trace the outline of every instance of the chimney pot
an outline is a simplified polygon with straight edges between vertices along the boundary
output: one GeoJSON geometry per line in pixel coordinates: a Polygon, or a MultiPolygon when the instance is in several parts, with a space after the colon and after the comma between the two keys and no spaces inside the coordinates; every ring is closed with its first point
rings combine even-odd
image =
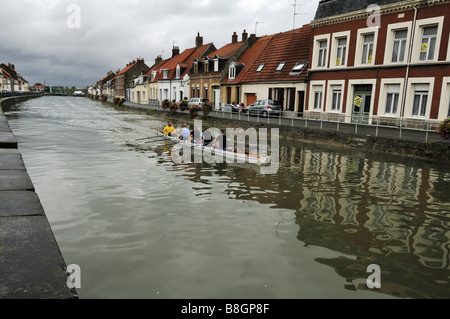
{"type": "Polygon", "coordinates": [[[235,31],[232,37],[232,43],[234,44],[238,42],[238,37],[236,32],[235,31]]]}

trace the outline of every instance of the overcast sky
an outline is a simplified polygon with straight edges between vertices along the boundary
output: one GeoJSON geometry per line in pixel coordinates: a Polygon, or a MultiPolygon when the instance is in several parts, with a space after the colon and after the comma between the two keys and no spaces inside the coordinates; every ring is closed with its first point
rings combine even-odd
{"type": "MultiPolygon", "coordinates": [[[[217,49],[230,42],[233,32],[237,32],[240,40],[244,28],[249,34],[257,32],[257,36],[273,34],[290,30],[294,27],[294,0],[111,0],[0,0],[0,9],[2,20],[0,51],[0,62],[15,64],[16,70],[20,73],[33,85],[37,82],[53,85],[65,85],[83,88],[95,83],[106,75],[108,71],[116,71],[125,67],[128,62],[139,57],[145,59],[147,65],[152,66],[157,55],[169,59],[174,44],[180,47],[181,51],[195,46],[195,37],[199,31],[205,43],[213,42],[217,49]]],[[[308,23],[314,18],[319,0],[297,0],[295,23],[296,28],[308,23]]]]}

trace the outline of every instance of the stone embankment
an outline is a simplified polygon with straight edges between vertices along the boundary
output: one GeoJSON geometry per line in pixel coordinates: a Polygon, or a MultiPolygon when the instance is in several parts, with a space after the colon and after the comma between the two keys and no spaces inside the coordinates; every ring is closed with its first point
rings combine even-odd
{"type": "Polygon", "coordinates": [[[68,274],[66,265],[43,208],[25,166],[21,155],[18,149],[18,143],[3,112],[4,107],[31,97],[15,97],[11,98],[0,99],[0,299],[78,299],[76,291],[68,288],[67,283],[68,274]]]}

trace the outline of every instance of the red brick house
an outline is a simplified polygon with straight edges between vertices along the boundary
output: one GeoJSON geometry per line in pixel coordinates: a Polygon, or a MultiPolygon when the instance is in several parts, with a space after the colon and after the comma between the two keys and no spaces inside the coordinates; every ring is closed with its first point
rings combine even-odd
{"type": "Polygon", "coordinates": [[[310,25],[305,25],[300,28],[260,38],[256,43],[253,48],[249,49],[249,56],[246,56],[238,62],[245,68],[238,74],[236,79],[229,77],[228,81],[232,83],[238,81],[242,90],[240,101],[248,106],[256,100],[269,99],[278,101],[285,111],[286,116],[288,111],[297,112],[303,112],[305,98],[305,94],[307,87],[307,72],[309,59],[311,39],[311,29],[310,25]]]}
{"type": "Polygon", "coordinates": [[[236,32],[232,35],[231,42],[218,49],[206,56],[195,60],[189,73],[190,83],[190,98],[205,98],[211,101],[216,108],[221,104],[231,104],[233,95],[230,91],[221,92],[221,84],[224,79],[228,77],[228,73],[230,69],[230,65],[236,62],[255,41],[255,36],[249,38],[247,33],[244,29],[242,36],[242,41],[238,41],[238,36],[236,32]]]}
{"type": "Polygon", "coordinates": [[[129,63],[126,67],[117,73],[115,79],[115,90],[116,96],[126,98],[128,102],[130,97],[129,92],[131,85],[132,81],[137,77],[144,74],[148,73],[150,69],[145,63],[144,59],[139,58],[129,63]]]}
{"type": "Polygon", "coordinates": [[[375,1],[369,0],[354,1],[348,0],[321,0],[314,19],[311,23],[313,36],[306,111],[308,116],[353,123],[399,125],[414,127],[423,127],[424,122],[437,122],[450,115],[450,43],[449,39],[450,25],[450,0],[419,1],[377,0],[377,6],[368,7],[375,1]]]}

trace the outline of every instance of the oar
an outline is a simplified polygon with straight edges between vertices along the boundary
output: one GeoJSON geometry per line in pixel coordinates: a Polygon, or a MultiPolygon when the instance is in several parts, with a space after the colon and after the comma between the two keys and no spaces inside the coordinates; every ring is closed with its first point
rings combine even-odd
{"type": "Polygon", "coordinates": [[[149,137],[135,140],[138,141],[148,140],[157,139],[162,139],[165,137],[163,136],[152,136],[154,137],[149,137]]]}

